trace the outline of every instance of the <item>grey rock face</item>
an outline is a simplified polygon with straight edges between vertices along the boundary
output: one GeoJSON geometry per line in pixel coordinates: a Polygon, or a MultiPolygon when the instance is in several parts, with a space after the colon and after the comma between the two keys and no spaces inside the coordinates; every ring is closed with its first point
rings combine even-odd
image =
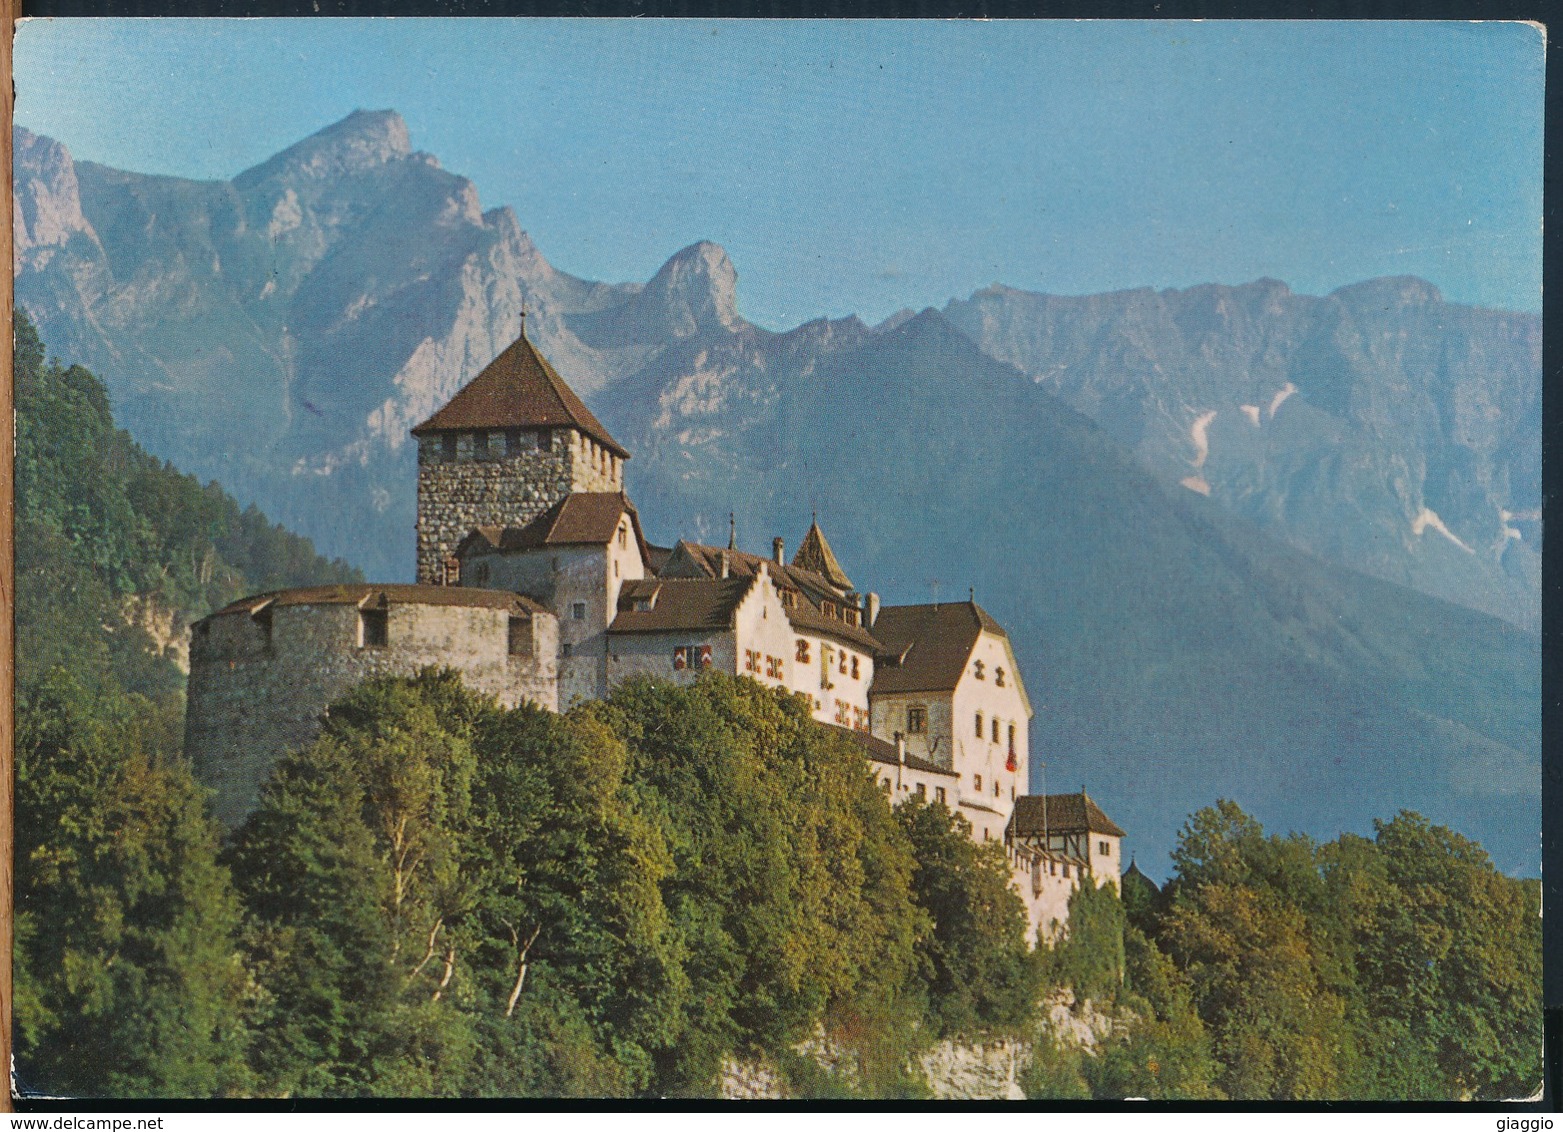
{"type": "Polygon", "coordinates": [[[947,307],[945,315],[986,352],[1017,367],[1133,449],[1163,484],[1201,493],[1285,541],[1329,560],[1538,630],[1540,613],[1540,323],[1536,316],[1450,305],[1425,280],[1396,278],[1367,281],[1322,298],[1294,295],[1280,282],[1066,298],[993,287],[947,307]]]}

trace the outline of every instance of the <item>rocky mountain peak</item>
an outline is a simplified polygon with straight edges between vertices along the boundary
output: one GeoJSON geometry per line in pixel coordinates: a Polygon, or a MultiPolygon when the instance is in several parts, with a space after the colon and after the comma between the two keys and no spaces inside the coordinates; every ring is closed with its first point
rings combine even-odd
{"type": "Polygon", "coordinates": [[[408,127],[399,114],[392,110],[374,111],[356,110],[345,118],[317,132],[235,178],[235,184],[242,189],[285,175],[313,179],[324,179],[366,171],[413,156],[408,127]]]}
{"type": "Polygon", "coordinates": [[[71,154],[58,142],[16,125],[13,130],[14,175],[13,222],[14,243],[13,276],[28,266],[40,268],[46,264],[54,249],[61,247],[79,232],[97,242],[92,227],[82,213],[77,177],[71,154]]]}
{"type": "Polygon", "coordinates": [[[736,272],[725,249],[708,241],[701,241],[683,249],[670,258],[647,285],[638,301],[642,314],[664,319],[676,337],[687,337],[698,332],[717,330],[734,331],[744,325],[736,310],[736,272]]]}
{"type": "Polygon", "coordinates": [[[1443,302],[1439,288],[1426,280],[1413,276],[1391,276],[1372,279],[1339,288],[1330,296],[1353,308],[1369,310],[1396,311],[1443,302]]]}

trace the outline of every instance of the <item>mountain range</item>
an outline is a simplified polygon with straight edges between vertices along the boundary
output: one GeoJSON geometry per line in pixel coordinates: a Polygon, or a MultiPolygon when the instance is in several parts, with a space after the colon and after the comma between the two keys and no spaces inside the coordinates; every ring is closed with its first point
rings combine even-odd
{"type": "Polygon", "coordinates": [[[54,351],[103,375],[120,421],[149,450],[223,486],[380,579],[411,572],[414,462],[406,434],[514,338],[521,324],[631,453],[627,482],[653,540],[725,538],[730,516],[748,550],[802,530],[816,511],[851,574],[895,602],[976,596],[1009,627],[1033,694],[1033,783],[1090,790],[1126,829],[1154,873],[1188,810],[1231,795],[1271,825],[1330,835],[1409,806],[1481,839],[1504,869],[1533,872],[1540,854],[1540,318],[1450,304],[1421,279],[1375,279],[1315,298],[1273,282],[1061,298],[994,285],[938,310],[905,311],[874,327],[852,317],[769,332],[738,315],[736,269],[720,246],[683,248],[648,283],[592,283],[552,267],[507,207],[483,211],[474,185],[412,149],[405,124],[392,112],[358,112],[226,182],[192,182],[76,162],[60,143],[16,129],[16,292],[54,351]]]}

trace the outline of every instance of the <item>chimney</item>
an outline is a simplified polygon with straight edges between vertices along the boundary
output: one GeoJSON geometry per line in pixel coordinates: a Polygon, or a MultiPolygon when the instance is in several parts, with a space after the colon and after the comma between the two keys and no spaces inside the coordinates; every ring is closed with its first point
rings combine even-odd
{"type": "Polygon", "coordinates": [[[872,629],[877,619],[880,609],[880,599],[878,593],[870,592],[866,595],[864,616],[866,628],[872,629]]]}
{"type": "Polygon", "coordinates": [[[722,550],[720,557],[720,578],[725,579],[730,576],[731,568],[731,556],[729,550],[722,550]]]}
{"type": "Polygon", "coordinates": [[[784,559],[784,539],[776,536],[773,540],[773,560],[778,564],[785,564],[784,559]]]}

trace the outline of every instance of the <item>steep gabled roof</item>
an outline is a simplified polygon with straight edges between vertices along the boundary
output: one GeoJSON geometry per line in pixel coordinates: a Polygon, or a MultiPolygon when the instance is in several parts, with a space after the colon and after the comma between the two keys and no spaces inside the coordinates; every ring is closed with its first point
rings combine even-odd
{"type": "Polygon", "coordinates": [[[629,459],[629,453],[619,444],[523,334],[431,417],[411,430],[414,436],[445,431],[518,428],[572,427],[588,435],[623,459],[629,459]]]}
{"type": "Polygon", "coordinates": [[[756,581],[753,577],[734,577],[724,579],[694,578],[660,578],[629,581],[621,588],[617,613],[608,629],[609,633],[641,633],[675,631],[721,631],[732,627],[734,611],[756,581]],[[650,602],[650,609],[635,609],[636,602],[650,602]]]}
{"type": "Polygon", "coordinates": [[[886,606],[880,612],[871,631],[900,662],[875,665],[874,693],[950,691],[956,687],[981,632],[986,631],[1005,639],[1004,629],[974,601],[930,605],[886,606]]]}
{"type": "Polygon", "coordinates": [[[622,516],[628,514],[644,560],[649,553],[641,533],[637,510],[621,492],[577,493],[568,495],[523,527],[482,526],[473,529],[457,546],[456,555],[460,558],[473,551],[504,551],[537,549],[550,546],[577,545],[604,545],[615,537],[622,516]]]}
{"type": "Polygon", "coordinates": [[[785,610],[789,620],[795,628],[833,637],[875,654],[883,652],[883,647],[876,636],[861,626],[854,626],[838,618],[826,616],[819,608],[820,603],[827,601],[840,606],[844,604],[839,588],[812,570],[796,565],[779,564],[770,559],[734,549],[720,548],[679,540],[658,572],[663,579],[712,579],[720,577],[722,557],[726,555],[730,577],[752,577],[763,567],[780,587],[797,589],[803,600],[785,610]]]}
{"type": "Polygon", "coordinates": [[[1027,795],[1016,798],[1009,830],[1013,836],[1041,836],[1045,829],[1050,832],[1072,832],[1085,831],[1119,837],[1127,836],[1084,792],[1069,794],[1027,795]]]}
{"type": "Polygon", "coordinates": [[[853,591],[855,587],[840,565],[818,523],[814,520],[792,561],[793,566],[811,571],[823,577],[834,586],[843,591],[853,591]]]}

